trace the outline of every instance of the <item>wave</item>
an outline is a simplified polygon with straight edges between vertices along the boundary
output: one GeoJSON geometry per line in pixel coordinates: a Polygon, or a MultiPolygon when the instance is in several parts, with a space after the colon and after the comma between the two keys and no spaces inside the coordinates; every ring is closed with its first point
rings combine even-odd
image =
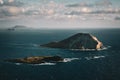
{"type": "Polygon", "coordinates": [[[71,49],[69,50],[76,51],[96,51],[96,49],[71,49]]]}
{"type": "Polygon", "coordinates": [[[17,65],[21,65],[23,63],[14,63],[17,65]]]}
{"type": "Polygon", "coordinates": [[[35,64],[33,65],[56,65],[56,63],[50,63],[46,62],[47,63],[35,64]]]}
{"type": "Polygon", "coordinates": [[[105,46],[101,49],[97,49],[99,50],[97,51],[106,50],[110,48],[112,47],[110,46],[105,46]]]}
{"type": "MultiPolygon", "coordinates": [[[[34,64],[27,64],[30,65],[36,65],[34,66],[41,65],[56,65],[56,63],[50,63],[46,62],[46,63],[34,64]]],[[[22,65],[22,63],[15,63],[15,65],[22,65]]]]}
{"type": "Polygon", "coordinates": [[[71,49],[69,50],[78,51],[99,51],[106,50],[112,47],[110,46],[104,46],[103,48],[99,49],[95,50],[97,49],[71,49]]]}
{"type": "Polygon", "coordinates": [[[91,56],[89,57],[85,57],[85,59],[89,60],[94,59],[105,58],[105,56],[91,56]]]}
{"type": "Polygon", "coordinates": [[[104,56],[94,56],[93,58],[95,59],[104,58],[106,57],[104,56]]]}
{"type": "Polygon", "coordinates": [[[70,62],[74,60],[79,60],[79,58],[64,58],[63,62],[70,62]]]}

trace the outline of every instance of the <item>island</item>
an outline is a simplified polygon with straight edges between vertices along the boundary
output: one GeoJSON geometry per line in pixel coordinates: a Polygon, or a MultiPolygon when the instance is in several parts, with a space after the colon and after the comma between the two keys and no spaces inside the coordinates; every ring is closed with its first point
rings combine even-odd
{"type": "Polygon", "coordinates": [[[52,42],[45,44],[40,45],[40,46],[45,47],[54,48],[69,49],[85,50],[98,50],[103,48],[104,47],[102,43],[103,42],[101,42],[94,36],[88,33],[78,33],[66,39],[56,42],[52,42]]]}
{"type": "Polygon", "coordinates": [[[58,56],[35,56],[31,57],[21,58],[13,59],[9,59],[4,61],[15,63],[22,63],[33,64],[37,64],[46,63],[51,62],[49,63],[53,62],[52,63],[60,62],[64,60],[62,57],[58,56]]]}
{"type": "Polygon", "coordinates": [[[27,29],[28,27],[21,25],[17,25],[13,27],[6,29],[9,31],[13,31],[18,30],[21,29],[19,30],[23,29],[27,29]]]}

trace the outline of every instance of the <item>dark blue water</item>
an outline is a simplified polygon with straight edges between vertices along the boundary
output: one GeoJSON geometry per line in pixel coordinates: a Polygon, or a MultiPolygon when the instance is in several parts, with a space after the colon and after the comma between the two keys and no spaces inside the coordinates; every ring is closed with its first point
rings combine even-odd
{"type": "Polygon", "coordinates": [[[120,29],[89,29],[87,30],[37,30],[29,31],[31,30],[25,31],[14,31],[10,32],[6,31],[0,31],[0,80],[120,80],[120,33],[120,29]],[[66,38],[79,32],[85,32],[90,33],[97,37],[100,41],[102,41],[105,46],[107,46],[108,49],[100,51],[89,51],[85,52],[81,51],[74,51],[70,50],[58,49],[45,48],[38,46],[41,44],[47,43],[53,41],[58,41],[66,38]],[[23,58],[27,56],[45,56],[54,55],[58,55],[62,57],[70,59],[74,59],[75,58],[76,59],[68,62],[58,63],[54,65],[36,65],[20,64],[22,65],[11,63],[10,63],[3,61],[7,59],[19,58],[23,58]]]}

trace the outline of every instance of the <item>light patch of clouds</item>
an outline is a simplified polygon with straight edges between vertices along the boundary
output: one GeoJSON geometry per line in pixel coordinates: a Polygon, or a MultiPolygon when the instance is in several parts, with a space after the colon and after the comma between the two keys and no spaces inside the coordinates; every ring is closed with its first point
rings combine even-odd
{"type": "Polygon", "coordinates": [[[4,18],[9,17],[22,15],[23,11],[22,5],[24,4],[18,1],[10,0],[0,0],[0,4],[1,2],[0,7],[0,18],[4,18]]]}
{"type": "Polygon", "coordinates": [[[100,7],[104,6],[102,7],[106,6],[108,7],[112,6],[112,2],[109,0],[102,0],[95,3],[96,6],[102,6],[100,7]]]}
{"type": "Polygon", "coordinates": [[[0,0],[0,4],[4,4],[3,0],[0,0]]]}
{"type": "Polygon", "coordinates": [[[81,3],[69,4],[65,6],[68,7],[93,7],[95,5],[84,2],[79,2],[81,3]]]}
{"type": "Polygon", "coordinates": [[[14,2],[14,0],[8,0],[9,3],[14,2]]]}
{"type": "Polygon", "coordinates": [[[19,7],[25,5],[23,3],[19,1],[9,0],[0,0],[0,4],[1,8],[3,6],[15,6],[19,7]]]}
{"type": "Polygon", "coordinates": [[[5,18],[9,16],[9,17],[13,16],[17,16],[22,14],[22,8],[20,8],[13,6],[3,6],[5,7],[1,7],[0,10],[0,17],[1,17],[5,18]]]}
{"type": "Polygon", "coordinates": [[[20,8],[16,7],[10,7],[6,9],[8,13],[12,15],[12,16],[20,14],[22,11],[20,8]]]}
{"type": "Polygon", "coordinates": [[[81,8],[72,10],[72,11],[65,13],[71,15],[75,15],[88,14],[109,14],[107,15],[112,14],[120,14],[120,9],[116,8],[109,8],[99,9],[93,8],[83,7],[81,8]]]}

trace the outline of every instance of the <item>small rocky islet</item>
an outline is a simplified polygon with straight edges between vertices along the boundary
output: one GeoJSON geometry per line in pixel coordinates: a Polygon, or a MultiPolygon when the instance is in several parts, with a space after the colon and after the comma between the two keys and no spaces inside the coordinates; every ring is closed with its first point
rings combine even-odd
{"type": "Polygon", "coordinates": [[[58,56],[33,56],[33,57],[19,58],[15,59],[11,59],[5,60],[6,62],[19,63],[33,64],[38,64],[50,62],[50,63],[53,62],[51,63],[62,62],[64,59],[62,57],[58,56]]]}
{"type": "Polygon", "coordinates": [[[21,30],[28,29],[28,27],[23,25],[16,25],[7,29],[9,31],[21,30]]]}

